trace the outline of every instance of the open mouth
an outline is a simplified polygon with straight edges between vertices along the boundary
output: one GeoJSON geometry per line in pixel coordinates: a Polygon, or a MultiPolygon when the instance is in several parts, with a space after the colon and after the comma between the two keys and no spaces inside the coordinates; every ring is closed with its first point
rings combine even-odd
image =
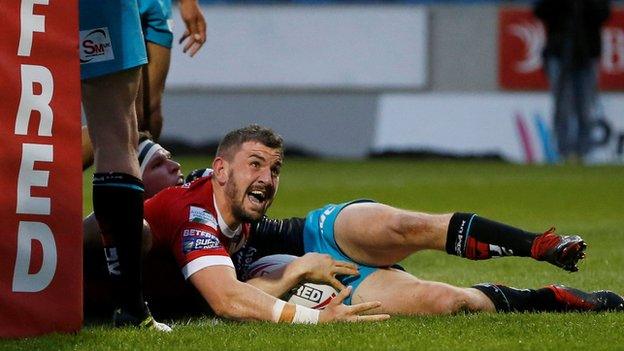
{"type": "Polygon", "coordinates": [[[249,199],[252,203],[260,205],[264,203],[267,200],[268,196],[266,190],[252,190],[247,193],[247,195],[249,199]]]}

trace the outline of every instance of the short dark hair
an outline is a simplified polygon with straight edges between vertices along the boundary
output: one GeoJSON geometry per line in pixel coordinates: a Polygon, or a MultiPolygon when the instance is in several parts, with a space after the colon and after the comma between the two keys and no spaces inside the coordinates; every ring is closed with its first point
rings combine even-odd
{"type": "Polygon", "coordinates": [[[251,124],[247,126],[236,130],[231,131],[224,136],[217,149],[216,156],[230,159],[238,150],[243,143],[251,141],[258,142],[272,149],[279,149],[280,153],[283,154],[283,138],[271,129],[257,124],[251,124]]]}

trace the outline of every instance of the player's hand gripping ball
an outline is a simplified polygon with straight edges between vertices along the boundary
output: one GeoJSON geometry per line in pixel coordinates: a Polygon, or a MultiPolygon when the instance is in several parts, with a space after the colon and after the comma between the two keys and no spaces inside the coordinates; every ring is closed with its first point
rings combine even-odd
{"type": "MultiPolygon", "coordinates": [[[[323,309],[339,293],[336,289],[329,285],[310,283],[302,283],[280,298],[284,300],[296,304],[315,309],[323,309]]],[[[264,276],[283,269],[287,265],[298,257],[289,255],[269,255],[261,258],[253,263],[249,268],[248,278],[254,278],[264,276]]]]}

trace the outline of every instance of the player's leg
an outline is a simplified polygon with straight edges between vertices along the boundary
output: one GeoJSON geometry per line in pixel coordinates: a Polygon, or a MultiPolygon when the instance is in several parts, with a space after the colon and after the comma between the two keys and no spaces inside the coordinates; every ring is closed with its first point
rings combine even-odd
{"type": "Polygon", "coordinates": [[[472,259],[485,259],[495,256],[521,256],[544,260],[571,271],[577,270],[576,264],[584,255],[585,244],[579,236],[561,237],[551,231],[541,234],[528,232],[469,213],[462,213],[434,215],[398,209],[382,204],[367,202],[361,202],[338,206],[324,216],[328,218],[335,218],[332,234],[337,245],[346,255],[355,261],[374,266],[386,266],[396,263],[413,253],[425,249],[433,249],[472,259]]]}
{"type": "Polygon", "coordinates": [[[369,301],[378,301],[382,303],[380,310],[374,313],[385,313],[393,315],[437,315],[450,314],[467,311],[472,312],[482,311],[487,312],[492,312],[496,311],[494,304],[483,292],[473,288],[460,288],[444,283],[421,280],[406,272],[395,269],[378,269],[373,273],[365,278],[353,292],[352,303],[359,303],[369,301]]]}
{"type": "Polygon", "coordinates": [[[451,214],[434,215],[397,209],[387,205],[369,202],[351,204],[341,209],[337,207],[332,213],[327,213],[327,218],[331,218],[335,215],[335,222],[333,226],[335,240],[339,248],[349,257],[358,262],[375,266],[389,266],[402,260],[414,252],[426,249],[444,250],[446,242],[446,234],[451,214]]]}
{"type": "MultiPolygon", "coordinates": [[[[100,318],[111,315],[116,307],[112,297],[113,292],[110,281],[102,239],[102,234],[94,214],[92,213],[83,219],[83,284],[84,308],[85,318],[100,318]]],[[[148,223],[144,222],[142,246],[142,257],[144,258],[150,250],[152,241],[151,234],[148,223]]]]}
{"type": "Polygon", "coordinates": [[[91,141],[94,149],[95,166],[98,173],[122,172],[140,179],[136,147],[138,143],[138,136],[135,111],[134,110],[134,99],[138,90],[139,68],[132,68],[116,73],[84,80],[82,86],[83,103],[91,141]]]}
{"type": "Polygon", "coordinates": [[[162,130],[163,119],[162,112],[162,100],[166,79],[170,64],[171,50],[173,40],[171,2],[170,0],[139,0],[139,9],[141,16],[141,22],[146,45],[149,62],[143,69],[141,88],[137,101],[137,114],[140,131],[150,131],[154,141],[158,141],[162,130]]]}
{"type": "Polygon", "coordinates": [[[121,309],[141,319],[146,317],[148,313],[145,308],[141,291],[140,260],[143,188],[140,178],[135,146],[137,142],[136,121],[134,113],[134,99],[138,85],[139,71],[136,68],[83,81],[83,103],[95,153],[95,171],[93,183],[93,201],[94,211],[104,240],[107,260],[116,296],[116,300],[121,309]]]}
{"type": "Polygon", "coordinates": [[[142,104],[142,108],[136,110],[137,112],[142,111],[143,115],[139,117],[139,130],[144,130],[149,131],[155,140],[158,140],[162,130],[163,121],[162,110],[162,101],[166,79],[170,63],[170,49],[154,43],[148,42],[146,44],[148,52],[149,62],[143,69],[142,88],[141,100],[136,101],[142,104]]]}
{"type": "Polygon", "coordinates": [[[571,312],[576,311],[580,312],[593,311],[624,311],[624,298],[616,293],[606,290],[587,292],[577,289],[560,285],[551,285],[538,289],[519,289],[502,285],[492,284],[479,284],[472,287],[479,290],[488,296],[494,304],[498,312],[571,312]]]}
{"type": "Polygon", "coordinates": [[[108,267],[118,308],[114,316],[117,325],[130,324],[166,330],[170,328],[156,323],[151,316],[143,300],[141,288],[141,252],[143,213],[143,187],[140,177],[136,151],[138,137],[134,101],[138,90],[139,67],[147,62],[139,20],[137,2],[119,0],[115,1],[81,0],[80,5],[81,68],[83,104],[94,150],[95,170],[93,185],[93,201],[94,211],[105,243],[108,267]]]}
{"type": "Polygon", "coordinates": [[[353,303],[372,301],[380,301],[382,305],[376,313],[387,313],[393,315],[428,315],[451,314],[461,312],[550,312],[624,311],[624,298],[610,291],[585,292],[577,289],[558,285],[551,285],[538,289],[518,289],[501,285],[487,284],[480,284],[470,288],[462,288],[443,283],[421,280],[408,273],[393,269],[378,269],[364,279],[354,291],[352,299],[353,303]]]}

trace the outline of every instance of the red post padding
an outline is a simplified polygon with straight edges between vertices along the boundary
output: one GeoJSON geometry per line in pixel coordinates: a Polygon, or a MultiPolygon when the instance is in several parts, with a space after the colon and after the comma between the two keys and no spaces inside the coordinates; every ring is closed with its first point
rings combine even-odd
{"type": "Polygon", "coordinates": [[[0,19],[2,23],[0,34],[0,175],[0,337],[8,338],[31,336],[52,332],[74,332],[80,329],[82,322],[82,197],[80,122],[80,84],[78,54],[78,0],[16,0],[0,2],[0,19]]]}

